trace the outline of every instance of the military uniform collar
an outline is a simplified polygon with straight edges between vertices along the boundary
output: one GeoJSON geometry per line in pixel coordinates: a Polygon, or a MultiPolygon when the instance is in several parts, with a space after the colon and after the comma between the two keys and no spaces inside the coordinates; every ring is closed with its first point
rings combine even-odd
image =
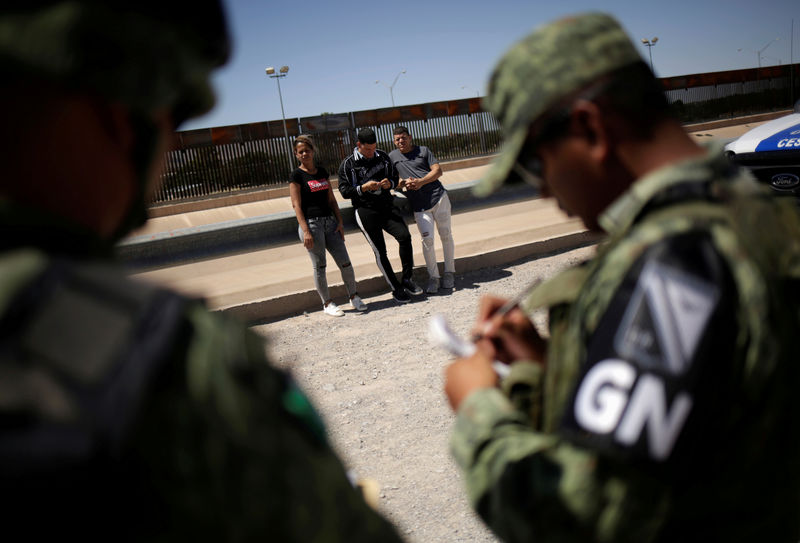
{"type": "Polygon", "coordinates": [[[722,146],[711,142],[707,147],[707,153],[701,156],[674,163],[656,170],[634,182],[631,187],[606,208],[598,218],[598,223],[605,232],[611,235],[628,229],[646,206],[657,194],[674,185],[688,182],[709,180],[717,176],[724,175],[725,171],[730,169],[729,160],[722,154],[722,146]]]}

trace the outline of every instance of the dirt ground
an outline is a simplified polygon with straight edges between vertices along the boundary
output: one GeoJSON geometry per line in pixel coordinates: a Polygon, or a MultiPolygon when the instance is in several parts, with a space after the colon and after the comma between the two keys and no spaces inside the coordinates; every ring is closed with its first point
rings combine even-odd
{"type": "MultiPolygon", "coordinates": [[[[428,345],[427,322],[435,313],[443,313],[455,331],[466,336],[472,326],[480,297],[488,293],[509,297],[537,278],[548,278],[559,270],[592,256],[594,248],[588,247],[547,257],[456,275],[456,289],[451,293],[416,297],[412,303],[398,306],[388,293],[365,299],[370,311],[361,314],[349,309],[344,317],[334,318],[324,315],[321,310],[253,328],[268,337],[270,356],[276,365],[289,369],[311,398],[325,420],[333,444],[348,468],[360,476],[376,479],[381,487],[380,509],[408,542],[497,542],[469,506],[457,468],[449,453],[448,442],[454,418],[443,392],[443,370],[449,360],[449,355],[428,345]]],[[[537,325],[544,326],[544,316],[536,315],[537,325]]]]}

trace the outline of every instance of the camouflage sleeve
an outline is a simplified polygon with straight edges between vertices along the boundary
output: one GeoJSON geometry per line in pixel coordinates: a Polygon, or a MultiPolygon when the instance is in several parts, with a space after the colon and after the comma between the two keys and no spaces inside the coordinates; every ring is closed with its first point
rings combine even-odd
{"type": "MultiPolygon", "coordinates": [[[[510,377],[517,381],[503,384],[503,390],[485,390],[474,393],[460,406],[452,443],[456,459],[466,474],[470,500],[487,522],[505,541],[523,541],[538,537],[557,540],[650,541],[690,518],[698,509],[683,505],[689,495],[699,504],[717,499],[696,489],[695,481],[706,476],[703,466],[719,464],[719,456],[737,420],[737,388],[728,375],[739,365],[732,338],[737,336],[736,288],[726,265],[705,233],[691,232],[653,245],[627,272],[607,303],[602,304],[597,324],[583,343],[551,326],[547,372],[530,364],[528,375],[522,378],[514,363],[510,377]]],[[[579,314],[585,318],[586,306],[579,314]]]]}
{"type": "Polygon", "coordinates": [[[366,504],[348,480],[343,466],[326,441],[324,429],[312,406],[288,375],[270,366],[266,360],[264,340],[241,325],[198,307],[191,311],[187,347],[175,353],[187,363],[174,365],[157,392],[140,431],[141,454],[150,459],[151,477],[159,487],[155,495],[166,496],[163,509],[169,512],[165,540],[247,540],[321,542],[401,541],[390,525],[366,504]]]}
{"type": "MultiPolygon", "coordinates": [[[[484,520],[501,539],[508,542],[548,539],[557,529],[564,541],[583,541],[588,539],[586,531],[577,529],[578,525],[587,523],[589,518],[595,516],[593,505],[597,490],[590,477],[584,480],[583,474],[591,472],[592,460],[590,456],[560,450],[558,437],[538,431],[532,425],[530,411],[520,406],[520,393],[511,398],[499,389],[485,389],[474,392],[460,406],[451,440],[451,450],[463,473],[470,502],[484,520]]],[[[520,363],[516,363],[504,384],[506,391],[510,391],[507,382],[514,379],[520,363]]],[[[536,388],[541,377],[532,370],[530,388],[536,388]]]]}
{"type": "Polygon", "coordinates": [[[483,519],[502,540],[507,542],[550,541],[651,541],[660,524],[664,495],[659,486],[647,478],[632,481],[623,477],[604,478],[599,458],[587,450],[572,445],[554,434],[539,431],[531,426],[528,414],[517,409],[508,397],[498,389],[486,389],[472,393],[460,406],[451,443],[453,454],[464,475],[470,502],[483,519]]]}

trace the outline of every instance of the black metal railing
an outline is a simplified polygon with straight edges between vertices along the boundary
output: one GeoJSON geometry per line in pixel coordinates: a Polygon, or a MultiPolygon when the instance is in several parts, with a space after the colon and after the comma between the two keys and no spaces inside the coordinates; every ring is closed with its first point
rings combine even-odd
{"type": "Polygon", "coordinates": [[[797,90],[800,83],[800,63],[789,66],[775,66],[764,68],[689,75],[662,79],[665,87],[665,93],[679,119],[685,123],[695,123],[791,108],[797,97],[797,90]]]}

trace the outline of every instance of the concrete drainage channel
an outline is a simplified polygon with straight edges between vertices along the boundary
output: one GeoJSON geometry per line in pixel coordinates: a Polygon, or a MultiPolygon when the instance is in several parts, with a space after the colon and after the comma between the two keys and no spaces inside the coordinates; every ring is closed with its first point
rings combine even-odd
{"type": "MultiPolygon", "coordinates": [[[[297,242],[297,222],[293,212],[280,212],[267,215],[169,231],[156,234],[125,239],[117,248],[118,257],[132,273],[153,269],[163,268],[297,242]]],[[[503,246],[492,245],[468,250],[464,256],[457,257],[456,268],[461,273],[487,267],[503,265],[526,258],[560,252],[594,243],[598,237],[579,228],[571,227],[555,231],[545,239],[517,242],[503,246]]],[[[270,297],[258,298],[228,305],[211,303],[213,309],[223,311],[250,323],[263,322],[318,309],[319,301],[317,292],[313,289],[294,291],[288,286],[286,292],[270,297]]],[[[471,194],[476,181],[448,184],[448,192],[456,213],[506,205],[536,198],[536,189],[523,183],[507,185],[488,198],[478,199],[471,194]]],[[[358,278],[360,293],[365,297],[387,292],[386,282],[376,268],[373,275],[358,278]]],[[[340,204],[345,225],[355,225],[353,210],[348,201],[340,204]]],[[[331,295],[340,299],[346,296],[343,284],[331,284],[331,295]]],[[[415,272],[417,281],[422,282],[428,277],[423,265],[418,266],[415,272]]],[[[409,210],[406,214],[408,223],[414,223],[409,210]]]]}
{"type": "MultiPolygon", "coordinates": [[[[595,244],[601,239],[602,235],[586,231],[580,231],[495,250],[456,258],[456,269],[459,274],[484,268],[504,266],[524,259],[547,256],[595,244]]],[[[318,293],[314,289],[310,289],[239,304],[216,308],[251,324],[260,324],[299,314],[309,310],[319,311],[320,302],[318,293]]],[[[359,292],[365,297],[388,292],[386,281],[382,276],[377,275],[358,279],[359,292]]],[[[346,291],[343,284],[330,285],[331,296],[335,299],[346,299],[346,291]]],[[[416,266],[415,271],[415,280],[422,286],[428,275],[423,266],[416,266]]]]}
{"type": "MultiPolygon", "coordinates": [[[[234,253],[266,247],[277,244],[297,241],[297,221],[293,210],[266,215],[180,229],[124,239],[116,248],[117,257],[130,269],[135,270],[176,265],[187,261],[218,257],[234,253]]],[[[536,189],[523,183],[506,185],[488,198],[478,199],[472,195],[472,188],[478,181],[468,181],[447,186],[451,201],[458,212],[476,208],[490,206],[536,196],[536,189]]],[[[339,202],[340,208],[346,228],[354,229],[355,220],[350,202],[339,202]]],[[[408,223],[413,223],[413,216],[399,195],[396,200],[403,211],[408,223]]]]}

